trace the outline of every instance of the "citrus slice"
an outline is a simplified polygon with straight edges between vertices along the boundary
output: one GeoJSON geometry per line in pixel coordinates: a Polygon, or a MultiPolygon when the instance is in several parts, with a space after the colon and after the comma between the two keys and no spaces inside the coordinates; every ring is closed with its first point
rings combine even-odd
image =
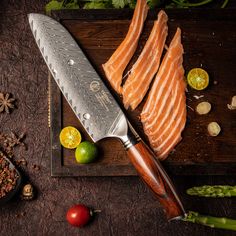
{"type": "Polygon", "coordinates": [[[73,149],[75,148],[80,144],[81,140],[81,135],[79,131],[75,128],[71,126],[67,126],[61,130],[59,138],[60,138],[60,142],[62,146],[69,149],[73,149]]]}
{"type": "Polygon", "coordinates": [[[209,82],[209,76],[207,72],[204,69],[200,68],[194,68],[190,70],[187,76],[187,81],[190,86],[194,89],[198,90],[202,90],[206,88],[208,86],[209,82]]]}

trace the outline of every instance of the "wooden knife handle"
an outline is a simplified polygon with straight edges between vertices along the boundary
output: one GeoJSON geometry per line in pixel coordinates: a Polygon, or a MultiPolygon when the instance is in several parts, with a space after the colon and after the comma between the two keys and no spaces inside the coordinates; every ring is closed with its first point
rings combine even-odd
{"type": "Polygon", "coordinates": [[[131,146],[127,147],[127,154],[138,173],[143,180],[149,187],[154,193],[163,207],[167,216],[168,220],[176,218],[180,218],[185,215],[185,212],[182,205],[168,176],[161,165],[160,162],[156,159],[154,154],[144,142],[141,140],[131,146]]]}

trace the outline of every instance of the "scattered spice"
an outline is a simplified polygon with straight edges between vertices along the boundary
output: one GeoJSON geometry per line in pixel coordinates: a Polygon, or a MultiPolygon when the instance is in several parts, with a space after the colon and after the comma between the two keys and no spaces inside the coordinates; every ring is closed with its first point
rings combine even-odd
{"type": "Polygon", "coordinates": [[[40,167],[38,165],[34,164],[33,167],[34,170],[39,171],[40,169],[40,167]]]}
{"type": "Polygon", "coordinates": [[[23,200],[30,200],[34,198],[34,189],[32,185],[30,184],[26,184],[23,188],[22,190],[21,197],[23,200]]]}
{"type": "Polygon", "coordinates": [[[16,168],[10,168],[10,164],[8,160],[7,162],[6,156],[1,152],[0,153],[0,198],[1,198],[5,196],[16,187],[17,180],[19,177],[15,169],[16,168]]]}
{"type": "Polygon", "coordinates": [[[236,95],[232,97],[231,104],[227,104],[228,109],[233,110],[235,110],[236,108],[236,95]]]}
{"type": "Polygon", "coordinates": [[[27,166],[28,163],[27,162],[23,157],[22,159],[15,161],[15,162],[17,166],[21,166],[22,165],[23,166],[27,166]]]}
{"type": "Polygon", "coordinates": [[[12,158],[13,154],[13,151],[14,147],[19,145],[20,146],[24,147],[26,150],[26,146],[23,141],[23,140],[25,137],[25,133],[23,133],[18,136],[15,133],[11,132],[10,134],[6,134],[0,133],[0,147],[5,154],[10,158],[12,158]]]}
{"type": "Polygon", "coordinates": [[[15,107],[14,103],[15,99],[10,97],[12,96],[8,93],[4,94],[5,93],[0,93],[0,113],[3,112],[5,112],[10,113],[10,109],[14,109],[15,107]]]}

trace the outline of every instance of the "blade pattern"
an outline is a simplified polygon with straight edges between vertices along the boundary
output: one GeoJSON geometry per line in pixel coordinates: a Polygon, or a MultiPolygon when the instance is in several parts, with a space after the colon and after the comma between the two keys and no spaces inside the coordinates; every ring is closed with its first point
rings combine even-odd
{"type": "Polygon", "coordinates": [[[124,115],[120,108],[104,84],[101,79],[88,60],[80,48],[72,37],[60,23],[47,16],[39,14],[29,14],[29,23],[37,44],[55,80],[74,112],[94,141],[97,141],[105,137],[114,136],[117,130],[117,126],[122,119],[124,119],[124,115]]]}

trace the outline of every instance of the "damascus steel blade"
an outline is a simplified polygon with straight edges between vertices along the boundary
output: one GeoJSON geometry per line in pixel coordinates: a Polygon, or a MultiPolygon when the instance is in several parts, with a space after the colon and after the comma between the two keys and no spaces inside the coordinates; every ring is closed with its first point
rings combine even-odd
{"type": "Polygon", "coordinates": [[[53,77],[75,114],[89,134],[93,141],[97,141],[103,138],[114,136],[121,137],[127,134],[127,124],[125,116],[117,103],[102,81],[100,77],[88,60],[79,46],[66,29],[58,22],[47,16],[40,14],[31,13],[28,16],[29,23],[36,42],[47,65],[53,77]]]}

